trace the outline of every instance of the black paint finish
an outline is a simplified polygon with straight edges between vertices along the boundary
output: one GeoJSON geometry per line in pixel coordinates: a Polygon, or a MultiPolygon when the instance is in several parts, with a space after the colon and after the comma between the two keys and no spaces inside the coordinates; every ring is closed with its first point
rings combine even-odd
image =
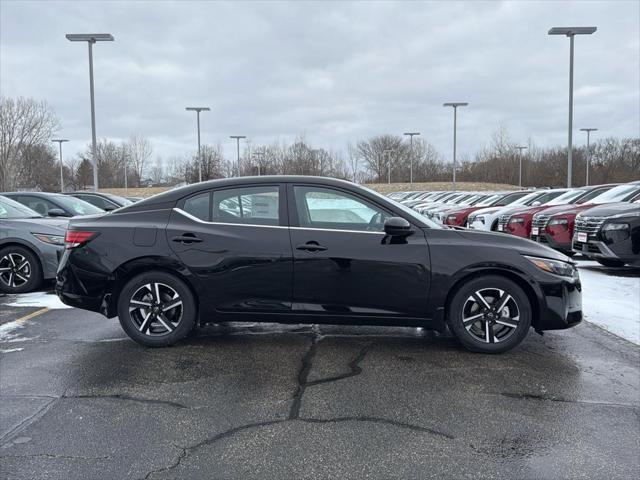
{"type": "Polygon", "coordinates": [[[199,301],[201,322],[217,322],[229,319],[288,323],[377,324],[419,326],[439,330],[445,329],[447,302],[458,286],[473,276],[492,274],[504,275],[519,284],[533,304],[533,326],[538,329],[557,329],[570,327],[581,320],[580,283],[578,278],[567,278],[544,272],[527,260],[524,255],[568,261],[567,257],[543,245],[521,238],[485,232],[439,228],[388,199],[349,182],[319,177],[276,176],[272,177],[248,177],[204,182],[163,193],[108,214],[71,220],[70,229],[97,232],[98,236],[82,247],[67,250],[60,263],[56,288],[58,295],[67,304],[113,316],[120,288],[135,274],[154,269],[170,271],[186,281],[199,301]],[[334,230],[300,227],[295,214],[294,185],[316,185],[361,198],[389,216],[405,218],[411,225],[412,234],[400,237],[387,235],[381,231],[334,230]],[[194,217],[182,210],[185,199],[198,193],[249,186],[279,185],[278,223],[271,225],[215,223],[194,217]],[[152,231],[157,232],[153,244],[149,245],[152,231]]]}

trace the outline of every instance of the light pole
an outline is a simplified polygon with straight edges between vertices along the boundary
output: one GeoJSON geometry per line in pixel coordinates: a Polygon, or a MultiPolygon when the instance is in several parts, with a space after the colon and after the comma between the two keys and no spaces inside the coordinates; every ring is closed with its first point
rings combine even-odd
{"type": "Polygon", "coordinates": [[[242,135],[233,135],[228,138],[235,139],[236,139],[237,143],[237,159],[236,170],[239,175],[240,167],[240,140],[242,139],[246,139],[246,136],[242,135]]]}
{"type": "Polygon", "coordinates": [[[413,181],[413,160],[414,155],[413,148],[413,137],[417,135],[420,135],[420,132],[405,132],[404,135],[410,137],[410,184],[412,187],[413,181]]]}
{"type": "Polygon", "coordinates": [[[514,147],[519,151],[518,158],[519,156],[519,187],[522,188],[522,150],[524,150],[528,148],[527,146],[518,146],[514,147]]]}
{"type": "Polygon", "coordinates": [[[257,164],[258,172],[258,176],[261,176],[261,165],[265,152],[263,151],[257,151],[255,152],[254,152],[253,156],[258,158],[257,164]]]}
{"type": "Polygon", "coordinates": [[[88,43],[89,63],[90,89],[91,116],[92,138],[92,151],[94,192],[98,190],[97,146],[95,119],[94,81],[93,76],[93,57],[92,50],[93,44],[99,41],[114,41],[114,37],[110,34],[67,34],[66,37],[69,41],[75,42],[80,41],[85,41],[88,43]]]}
{"type": "Polygon", "coordinates": [[[453,107],[454,113],[454,120],[453,143],[453,191],[456,191],[456,157],[457,135],[457,107],[467,106],[469,104],[466,102],[448,102],[443,104],[443,106],[448,107],[453,107]]]}
{"type": "Polygon", "coordinates": [[[388,179],[388,184],[392,183],[391,182],[391,156],[390,154],[395,151],[391,149],[387,149],[383,152],[387,154],[388,179]]]}
{"type": "Polygon", "coordinates": [[[584,131],[587,132],[587,148],[586,171],[586,181],[585,185],[588,186],[589,184],[589,170],[591,157],[590,144],[590,132],[599,130],[596,128],[581,128],[580,131],[584,131]]]}
{"type": "Polygon", "coordinates": [[[200,111],[210,111],[210,107],[186,107],[185,110],[188,111],[195,111],[197,115],[197,128],[198,150],[198,181],[201,182],[202,180],[202,161],[201,152],[200,119],[200,111]]]}
{"type": "Polygon", "coordinates": [[[55,142],[59,143],[59,149],[60,171],[60,189],[61,193],[64,192],[63,166],[62,145],[62,143],[70,141],[66,139],[53,139],[50,141],[55,142]]]}
{"type": "Polygon", "coordinates": [[[597,29],[597,27],[553,27],[548,32],[549,35],[564,35],[570,38],[570,59],[569,82],[569,97],[568,140],[568,159],[567,182],[567,186],[569,189],[572,185],[572,138],[573,116],[573,76],[574,54],[574,35],[584,35],[593,34],[597,29]]]}

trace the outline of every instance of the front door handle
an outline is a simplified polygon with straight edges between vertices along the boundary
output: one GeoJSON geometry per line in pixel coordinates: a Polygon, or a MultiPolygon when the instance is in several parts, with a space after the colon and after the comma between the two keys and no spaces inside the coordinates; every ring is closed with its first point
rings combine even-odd
{"type": "Polygon", "coordinates": [[[182,235],[180,235],[172,238],[173,243],[174,242],[186,244],[195,243],[199,243],[203,241],[201,238],[199,238],[192,233],[185,233],[182,235]]]}
{"type": "Polygon", "coordinates": [[[316,242],[307,242],[306,244],[302,244],[297,246],[296,249],[298,250],[302,250],[310,252],[314,252],[325,251],[327,250],[327,247],[320,245],[316,242]]]}

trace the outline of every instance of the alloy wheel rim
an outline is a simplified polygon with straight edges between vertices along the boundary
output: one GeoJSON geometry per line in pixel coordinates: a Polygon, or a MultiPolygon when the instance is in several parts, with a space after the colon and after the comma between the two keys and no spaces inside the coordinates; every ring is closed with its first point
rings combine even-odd
{"type": "Polygon", "coordinates": [[[513,335],[519,326],[520,314],[519,306],[513,296],[504,290],[496,288],[484,288],[476,291],[470,295],[463,306],[462,315],[463,326],[472,337],[484,343],[498,343],[506,340],[513,335]]]}
{"type": "Polygon", "coordinates": [[[168,285],[157,282],[152,282],[139,287],[132,295],[129,302],[129,316],[135,328],[140,332],[149,336],[163,336],[171,333],[178,327],[183,315],[183,302],[177,291],[168,285]]]}
{"type": "Polygon", "coordinates": [[[18,253],[8,253],[0,259],[0,281],[5,285],[11,288],[18,288],[28,283],[31,277],[32,271],[31,264],[26,258],[26,257],[18,253]]]}

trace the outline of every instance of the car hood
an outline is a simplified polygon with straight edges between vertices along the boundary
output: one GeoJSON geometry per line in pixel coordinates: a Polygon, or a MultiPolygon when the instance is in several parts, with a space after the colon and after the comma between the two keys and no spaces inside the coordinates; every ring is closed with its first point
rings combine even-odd
{"type": "Polygon", "coordinates": [[[522,254],[547,258],[568,262],[570,261],[569,257],[546,246],[530,240],[515,236],[479,230],[464,229],[458,230],[458,234],[475,244],[495,247],[508,248],[515,250],[522,254]]]}
{"type": "Polygon", "coordinates": [[[576,214],[582,211],[593,207],[593,204],[586,204],[584,205],[560,205],[548,208],[543,211],[544,214],[550,216],[558,214],[576,214]]]}
{"type": "Polygon", "coordinates": [[[45,218],[6,219],[2,221],[16,228],[20,228],[26,230],[36,233],[41,233],[55,235],[62,235],[67,231],[68,219],[52,218],[45,218]]]}
{"type": "Polygon", "coordinates": [[[597,206],[590,208],[582,213],[583,216],[592,216],[605,217],[630,213],[634,213],[640,211],[640,204],[622,202],[624,203],[616,203],[597,206]]]}

